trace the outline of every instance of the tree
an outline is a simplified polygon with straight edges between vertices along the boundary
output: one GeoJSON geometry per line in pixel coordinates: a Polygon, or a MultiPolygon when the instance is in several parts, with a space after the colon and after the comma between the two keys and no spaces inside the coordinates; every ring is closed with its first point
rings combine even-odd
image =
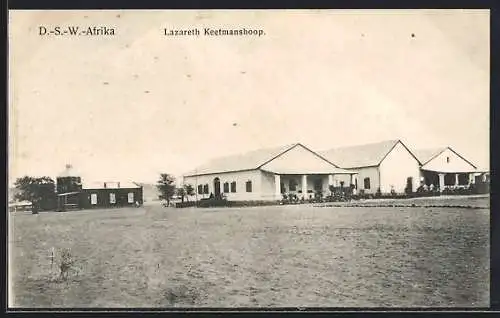
{"type": "Polygon", "coordinates": [[[189,196],[191,196],[195,194],[194,189],[194,187],[190,184],[186,184],[183,186],[184,188],[187,200],[188,202],[189,200],[189,196]]]}
{"type": "Polygon", "coordinates": [[[166,173],[162,173],[161,175],[160,173],[160,178],[157,183],[156,187],[160,193],[160,199],[166,200],[168,206],[170,205],[170,201],[176,190],[175,181],[175,177],[171,175],[166,173]]]}
{"type": "Polygon", "coordinates": [[[177,196],[181,197],[181,202],[184,202],[184,197],[186,196],[186,192],[184,187],[179,187],[181,188],[177,188],[176,191],[177,196]]]}
{"type": "Polygon", "coordinates": [[[413,191],[413,181],[411,177],[408,177],[407,180],[405,189],[405,193],[407,194],[411,194],[413,191]]]}
{"type": "Polygon", "coordinates": [[[21,201],[27,201],[31,202],[32,206],[32,213],[36,215],[41,207],[46,208],[52,208],[55,201],[55,182],[51,178],[46,176],[37,178],[35,177],[26,176],[17,179],[14,185],[18,191],[15,195],[14,199],[21,201]]]}

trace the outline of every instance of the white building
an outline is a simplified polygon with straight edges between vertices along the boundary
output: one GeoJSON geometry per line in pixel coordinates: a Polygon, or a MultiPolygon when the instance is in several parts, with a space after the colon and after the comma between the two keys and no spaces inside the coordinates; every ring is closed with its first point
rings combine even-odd
{"type": "Polygon", "coordinates": [[[356,189],[362,190],[366,193],[375,193],[379,188],[382,193],[390,193],[392,189],[399,194],[404,192],[408,182],[412,184],[412,191],[416,190],[420,184],[420,162],[412,152],[399,140],[389,140],[376,143],[367,144],[331,149],[319,153],[328,160],[335,163],[340,167],[357,173],[355,180],[356,189]]]}
{"type": "Polygon", "coordinates": [[[328,191],[329,186],[342,181],[347,186],[354,181],[353,175],[357,172],[339,168],[337,165],[299,143],[273,148],[256,150],[245,154],[229,156],[215,159],[203,165],[184,175],[183,180],[184,184],[191,184],[195,189],[196,199],[207,198],[211,195],[217,196],[222,193],[231,201],[243,201],[252,200],[259,201],[280,200],[283,193],[296,193],[299,198],[303,197],[308,198],[314,196],[315,191],[328,191]]]}
{"type": "Polygon", "coordinates": [[[421,171],[424,184],[430,185],[439,186],[441,190],[446,186],[465,186],[475,182],[475,176],[480,173],[476,166],[455,151],[449,147],[441,147],[443,148],[429,149],[422,149],[413,151],[421,163],[421,171]]]}

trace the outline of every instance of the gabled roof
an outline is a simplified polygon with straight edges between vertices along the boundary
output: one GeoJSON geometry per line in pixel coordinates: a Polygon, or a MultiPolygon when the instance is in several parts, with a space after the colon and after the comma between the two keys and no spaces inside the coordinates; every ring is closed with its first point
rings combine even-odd
{"type": "Polygon", "coordinates": [[[206,174],[229,172],[236,171],[251,170],[256,169],[260,166],[279,155],[297,145],[298,144],[290,144],[288,145],[254,150],[246,153],[221,157],[213,159],[191,171],[185,174],[185,176],[201,175],[206,174]]]}
{"type": "Polygon", "coordinates": [[[332,173],[336,172],[339,173],[348,173],[350,172],[339,168],[333,163],[306,147],[299,143],[296,143],[277,147],[259,149],[241,154],[228,156],[224,157],[216,158],[201,166],[183,175],[186,176],[192,176],[239,171],[252,170],[258,169],[294,148],[298,146],[303,148],[317,156],[332,166],[332,173]]]}
{"type": "Polygon", "coordinates": [[[437,148],[418,149],[413,151],[416,157],[418,158],[422,165],[424,165],[432,159],[440,154],[448,148],[446,147],[439,147],[437,148]]]}
{"type": "Polygon", "coordinates": [[[476,169],[477,169],[476,165],[475,165],[451,148],[451,147],[447,146],[447,147],[432,148],[426,149],[419,149],[414,151],[415,154],[421,163],[422,166],[426,164],[446,150],[449,150],[476,169]]]}
{"type": "MultiPolygon", "coordinates": [[[[345,147],[335,148],[320,152],[325,158],[343,168],[356,168],[363,167],[378,166],[392,149],[401,141],[399,140],[388,140],[379,142],[345,147]]],[[[408,149],[404,144],[403,146],[408,149]]]]}

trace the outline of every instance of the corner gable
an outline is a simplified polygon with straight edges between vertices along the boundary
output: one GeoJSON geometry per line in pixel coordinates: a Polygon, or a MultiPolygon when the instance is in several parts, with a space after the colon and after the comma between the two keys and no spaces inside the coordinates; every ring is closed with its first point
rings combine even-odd
{"type": "Polygon", "coordinates": [[[449,150],[452,152],[460,158],[469,164],[476,169],[477,169],[477,166],[476,166],[470,162],[470,161],[466,159],[461,155],[450,147],[445,148],[449,150]]]}
{"type": "Polygon", "coordinates": [[[445,151],[450,148],[448,147],[444,147],[446,148],[443,148],[439,151],[438,151],[429,158],[424,162],[423,161],[422,166],[426,165],[428,163],[440,155],[445,151]]]}
{"type": "Polygon", "coordinates": [[[415,155],[401,140],[397,140],[394,144],[382,158],[378,164],[379,167],[382,163],[393,150],[395,149],[398,144],[401,144],[406,151],[417,161],[419,165],[422,165],[420,161],[415,155]]]}
{"type": "Polygon", "coordinates": [[[270,172],[281,174],[316,174],[353,173],[340,168],[308,148],[299,143],[298,143],[271,159],[267,161],[259,167],[259,169],[270,172]]]}
{"type": "Polygon", "coordinates": [[[299,143],[295,143],[283,151],[271,158],[265,161],[257,167],[256,168],[256,169],[260,169],[263,166],[269,163],[283,155],[294,148],[299,145],[299,143]]]}
{"type": "Polygon", "coordinates": [[[476,171],[477,167],[469,161],[455,151],[451,147],[447,147],[443,149],[443,150],[436,154],[421,166],[421,169],[425,170],[432,171],[447,173],[468,173],[476,171]]]}

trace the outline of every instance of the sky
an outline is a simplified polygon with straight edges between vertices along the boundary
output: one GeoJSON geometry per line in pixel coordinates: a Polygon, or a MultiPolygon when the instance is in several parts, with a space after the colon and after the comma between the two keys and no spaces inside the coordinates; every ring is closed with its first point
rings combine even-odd
{"type": "Polygon", "coordinates": [[[161,172],[179,176],[212,158],[262,148],[299,142],[317,151],[336,147],[399,139],[413,149],[450,146],[480,167],[489,169],[489,10],[296,10],[230,11],[9,11],[9,181],[24,175],[47,175],[55,178],[70,162],[85,180],[155,182],[161,172]],[[218,27],[264,29],[263,37],[165,37],[162,29],[195,28],[218,27]],[[106,26],[115,28],[115,37],[45,37],[37,35],[39,26],[106,26]]]}

